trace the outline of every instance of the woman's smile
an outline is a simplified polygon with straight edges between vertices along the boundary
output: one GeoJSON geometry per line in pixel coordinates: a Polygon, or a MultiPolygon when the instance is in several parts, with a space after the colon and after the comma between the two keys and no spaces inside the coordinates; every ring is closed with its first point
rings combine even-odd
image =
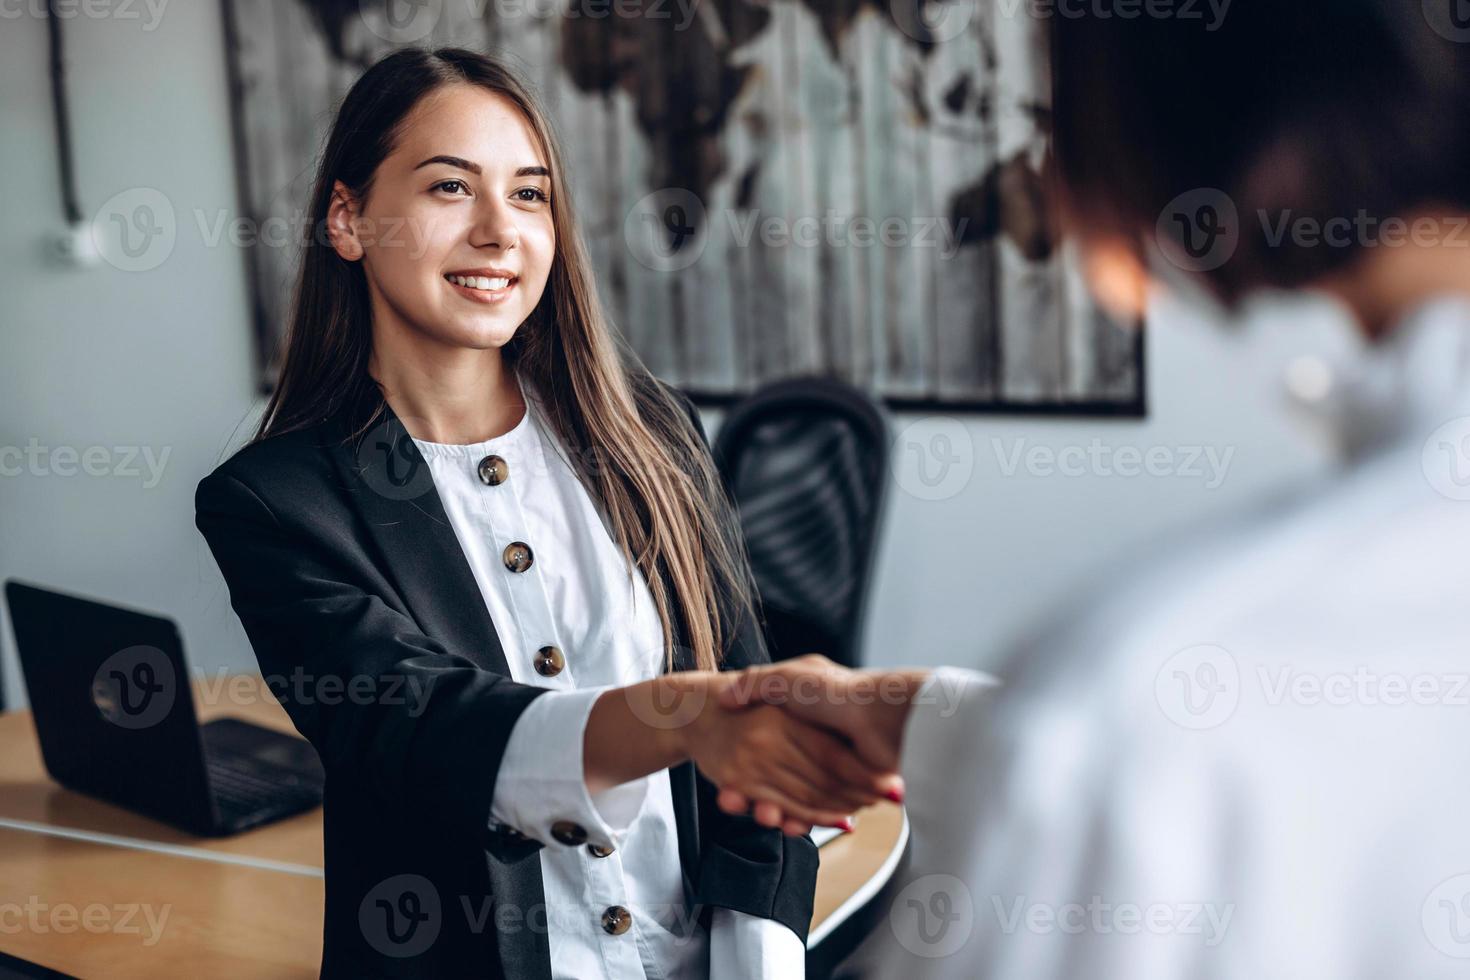
{"type": "Polygon", "coordinates": [[[480,274],[446,274],[442,277],[456,293],[474,302],[488,304],[499,304],[510,296],[518,281],[519,277],[502,272],[498,275],[480,274]]]}

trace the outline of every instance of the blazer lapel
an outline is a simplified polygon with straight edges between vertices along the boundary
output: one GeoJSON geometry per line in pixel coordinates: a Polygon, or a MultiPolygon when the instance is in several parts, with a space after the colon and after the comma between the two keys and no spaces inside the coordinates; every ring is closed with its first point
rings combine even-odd
{"type": "Polygon", "coordinates": [[[438,494],[429,467],[397,416],[384,400],[382,419],[356,440],[343,444],[353,416],[347,415],[339,420],[333,455],[366,528],[379,549],[383,567],[421,629],[454,652],[491,671],[510,677],[504,650],[471,569],[438,494]]]}

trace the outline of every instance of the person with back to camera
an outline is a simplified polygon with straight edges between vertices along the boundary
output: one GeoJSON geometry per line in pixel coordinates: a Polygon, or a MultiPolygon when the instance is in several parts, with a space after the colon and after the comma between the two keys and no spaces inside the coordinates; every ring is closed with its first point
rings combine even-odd
{"type": "MultiPolygon", "coordinates": [[[[1467,682],[1470,559],[1470,33],[1449,5],[1382,0],[1235,0],[1221,25],[1105,6],[1052,17],[1056,164],[1067,224],[1083,246],[1094,291],[1125,317],[1137,316],[1157,277],[1201,285],[1231,306],[1265,287],[1330,296],[1357,324],[1366,354],[1334,372],[1320,419],[1344,452],[1343,466],[1317,483],[1190,535],[1172,534],[1152,563],[1114,578],[1089,601],[1058,606],[1054,624],[1002,663],[1000,682],[957,667],[849,673],[816,657],[765,667],[722,695],[732,703],[768,701],[851,736],[875,766],[897,765],[906,783],[912,850],[877,927],[838,977],[1060,980],[1360,980],[1464,977],[1470,952],[1470,686],[1467,682]]],[[[738,811],[748,800],[731,790],[721,804],[738,811]]]]}

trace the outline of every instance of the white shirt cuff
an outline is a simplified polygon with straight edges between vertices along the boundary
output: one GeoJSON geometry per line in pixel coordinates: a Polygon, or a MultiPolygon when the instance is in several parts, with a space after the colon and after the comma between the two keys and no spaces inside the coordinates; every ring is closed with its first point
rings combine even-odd
{"type": "Polygon", "coordinates": [[[643,807],[649,794],[650,779],[646,776],[594,794],[589,793],[585,778],[584,743],[586,723],[596,699],[613,685],[552,691],[536,697],[518,718],[507,743],[497,777],[490,809],[491,819],[545,845],[557,848],[571,846],[552,835],[552,827],[565,821],[579,827],[587,843],[610,849],[619,845],[643,807]]]}
{"type": "Polygon", "coordinates": [[[934,668],[915,694],[905,725],[900,765],[910,810],[932,796],[942,797],[944,783],[954,778],[948,764],[970,739],[979,720],[974,705],[991,694],[1001,683],[992,675],[962,667],[940,666],[934,668]]]}
{"type": "Polygon", "coordinates": [[[715,907],[712,911],[709,941],[710,963],[709,980],[805,980],[805,946],[795,932],[780,922],[721,907],[715,907]]]}

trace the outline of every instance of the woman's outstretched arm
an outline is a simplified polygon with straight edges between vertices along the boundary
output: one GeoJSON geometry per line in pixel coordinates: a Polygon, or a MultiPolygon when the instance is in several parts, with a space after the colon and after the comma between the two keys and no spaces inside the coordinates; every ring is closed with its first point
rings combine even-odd
{"type": "MultiPolygon", "coordinates": [[[[485,826],[504,750],[522,712],[550,689],[521,684],[486,670],[419,630],[412,618],[359,581],[350,565],[305,527],[286,527],[262,495],[235,474],[218,470],[201,482],[196,495],[196,521],[219,565],[264,674],[293,681],[276,692],[299,731],[310,740],[335,779],[348,779],[387,808],[413,808],[426,822],[466,829],[485,826]]],[[[790,798],[795,812],[840,819],[846,810],[811,806],[819,797],[799,785],[805,768],[781,772],[776,761],[791,758],[789,739],[817,749],[826,737],[817,729],[758,712],[742,717],[718,706],[719,673],[679,672],[602,694],[589,717],[585,741],[589,789],[607,788],[692,758],[706,776],[790,798]],[[667,713],[670,703],[681,705],[684,713],[667,713]]],[[[824,793],[830,780],[813,783],[824,793]]]]}

